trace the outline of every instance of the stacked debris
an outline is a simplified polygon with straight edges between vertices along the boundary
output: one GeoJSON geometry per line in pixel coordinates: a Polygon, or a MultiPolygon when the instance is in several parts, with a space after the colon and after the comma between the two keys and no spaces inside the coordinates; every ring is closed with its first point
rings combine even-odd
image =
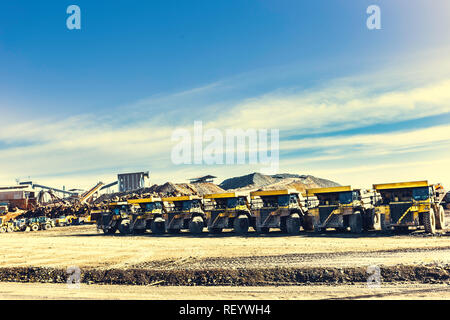
{"type": "Polygon", "coordinates": [[[61,216],[67,216],[71,215],[79,217],[87,216],[90,211],[90,206],[86,204],[80,205],[74,204],[76,205],[50,205],[40,206],[27,211],[24,211],[21,215],[17,217],[17,219],[26,218],[32,218],[44,216],[53,219],[57,218],[61,216]]]}

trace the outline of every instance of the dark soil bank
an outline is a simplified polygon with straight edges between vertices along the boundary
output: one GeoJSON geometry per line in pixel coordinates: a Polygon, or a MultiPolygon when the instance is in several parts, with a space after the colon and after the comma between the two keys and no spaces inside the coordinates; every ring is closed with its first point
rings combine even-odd
{"type": "MultiPolygon", "coordinates": [[[[225,285],[246,286],[285,285],[362,283],[366,282],[370,275],[365,268],[359,266],[354,268],[278,268],[256,269],[229,269],[187,270],[162,270],[140,269],[81,270],[81,282],[89,284],[151,285],[182,286],[208,286],[225,285]]],[[[450,283],[450,266],[400,266],[380,267],[382,282],[450,283]]],[[[68,277],[67,270],[51,268],[27,267],[16,267],[14,268],[0,268],[0,281],[23,282],[66,283],[68,277]]]]}

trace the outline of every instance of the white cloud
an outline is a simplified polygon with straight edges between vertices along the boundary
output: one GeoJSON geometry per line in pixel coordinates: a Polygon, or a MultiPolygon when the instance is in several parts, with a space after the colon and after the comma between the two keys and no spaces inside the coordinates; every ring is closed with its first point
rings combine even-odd
{"type": "Polygon", "coordinates": [[[336,85],[335,87],[295,94],[285,95],[281,93],[270,94],[246,101],[234,107],[230,112],[216,120],[209,123],[210,127],[231,127],[278,128],[285,130],[295,129],[297,133],[310,133],[327,132],[360,127],[380,123],[395,122],[401,120],[415,119],[450,112],[450,80],[446,79],[439,82],[408,90],[382,92],[377,94],[371,92],[370,88],[362,88],[336,85]]]}
{"type": "MultiPolygon", "coordinates": [[[[282,132],[300,134],[329,132],[375,124],[413,119],[450,112],[450,79],[439,69],[441,77],[421,78],[421,81],[404,79],[401,85],[395,81],[404,73],[390,71],[365,77],[357,76],[334,80],[314,89],[301,91],[290,89],[280,90],[229,104],[219,112],[220,102],[212,102],[208,99],[199,98],[199,106],[195,109],[196,95],[220,91],[221,86],[239,86],[226,81],[168,96],[163,96],[141,101],[131,106],[114,109],[107,115],[88,114],[66,119],[37,119],[31,122],[3,125],[0,129],[0,142],[7,145],[0,151],[0,184],[12,183],[15,177],[30,176],[42,183],[67,184],[69,180],[72,186],[88,187],[101,179],[114,179],[116,172],[124,170],[152,170],[153,182],[164,182],[168,180],[182,181],[201,172],[209,173],[224,177],[259,170],[260,166],[213,166],[174,167],[170,161],[170,151],[174,144],[170,139],[172,132],[180,123],[192,129],[191,119],[204,120],[204,129],[251,128],[281,129],[282,132]],[[184,100],[186,106],[192,106],[192,113],[171,107],[183,104],[184,100]],[[150,110],[142,111],[151,104],[150,110]]],[[[449,146],[450,126],[440,126],[430,128],[382,134],[326,137],[281,141],[281,150],[292,151],[308,148],[321,148],[321,153],[311,156],[303,155],[294,159],[281,159],[281,169],[299,173],[315,173],[326,178],[336,177],[339,181],[354,178],[354,171],[348,167],[353,163],[358,170],[369,178],[374,167],[361,165],[355,160],[354,155],[385,161],[382,157],[389,156],[396,157],[406,169],[411,162],[410,170],[420,170],[435,175],[442,167],[424,170],[421,165],[406,157],[405,153],[418,152],[449,156],[443,151],[449,146]],[[320,169],[315,163],[325,164],[330,170],[320,169]],[[340,164],[347,159],[347,165],[340,164]]],[[[394,171],[390,166],[395,164],[385,162],[379,165],[378,178],[394,171]]],[[[435,166],[445,166],[448,162],[435,160],[435,166]]]]}

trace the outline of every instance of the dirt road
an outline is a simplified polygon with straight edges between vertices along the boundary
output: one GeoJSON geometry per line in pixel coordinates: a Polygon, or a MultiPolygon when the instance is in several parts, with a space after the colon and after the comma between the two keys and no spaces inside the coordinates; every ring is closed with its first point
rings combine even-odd
{"type": "Polygon", "coordinates": [[[187,268],[197,263],[212,267],[223,266],[227,267],[252,266],[256,264],[274,265],[287,264],[298,266],[317,265],[349,266],[375,264],[393,264],[450,263],[450,239],[449,235],[433,236],[424,236],[420,233],[416,235],[394,235],[386,236],[373,233],[359,236],[350,234],[334,233],[319,234],[309,233],[296,236],[288,236],[275,232],[268,235],[253,235],[242,237],[229,233],[221,235],[209,235],[193,236],[188,234],[155,236],[150,234],[135,236],[107,236],[97,232],[95,226],[74,226],[33,233],[20,232],[0,235],[1,251],[0,267],[38,266],[43,267],[66,267],[74,265],[84,268],[128,268],[134,266],[156,266],[160,264],[165,267],[180,264],[187,268]]]}
{"type": "Polygon", "coordinates": [[[9,299],[28,297],[57,298],[87,298],[218,299],[241,299],[362,298],[449,298],[450,280],[450,233],[429,236],[421,232],[400,235],[371,233],[360,235],[330,232],[322,234],[306,233],[296,236],[287,236],[277,232],[266,235],[253,234],[243,237],[227,232],[221,235],[208,235],[194,236],[187,233],[171,235],[108,236],[97,232],[94,225],[68,227],[33,233],[20,232],[0,235],[0,282],[0,292],[0,296],[9,299]],[[68,266],[78,266],[81,271],[82,290],[69,292],[65,285],[68,266]],[[377,292],[370,291],[365,284],[368,276],[367,267],[373,265],[381,267],[382,285],[377,292]]]}
{"type": "Polygon", "coordinates": [[[165,287],[110,285],[81,285],[79,289],[68,288],[66,284],[20,283],[10,283],[0,282],[0,299],[21,299],[141,299],[164,300],[217,300],[221,299],[232,300],[244,299],[253,300],[268,299],[272,300],[303,299],[432,299],[450,299],[450,289],[448,284],[407,284],[385,285],[379,288],[369,288],[364,285],[319,285],[276,287],[225,287],[221,286],[213,287],[165,287]]]}

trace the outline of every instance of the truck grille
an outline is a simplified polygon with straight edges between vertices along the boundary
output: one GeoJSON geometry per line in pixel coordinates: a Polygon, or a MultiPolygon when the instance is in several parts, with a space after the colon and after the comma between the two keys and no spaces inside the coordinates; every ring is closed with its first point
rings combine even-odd
{"type": "Polygon", "coordinates": [[[338,208],[338,206],[327,206],[325,207],[319,207],[319,214],[320,222],[323,223],[331,213],[334,210],[338,208]]]}
{"type": "MultiPolygon", "coordinates": [[[[393,223],[397,223],[398,221],[402,216],[405,212],[407,210],[412,206],[412,202],[407,202],[409,203],[396,203],[392,204],[392,202],[389,206],[390,208],[391,220],[393,223]]],[[[413,222],[413,212],[408,212],[406,216],[402,219],[402,222],[413,222]]]]}

